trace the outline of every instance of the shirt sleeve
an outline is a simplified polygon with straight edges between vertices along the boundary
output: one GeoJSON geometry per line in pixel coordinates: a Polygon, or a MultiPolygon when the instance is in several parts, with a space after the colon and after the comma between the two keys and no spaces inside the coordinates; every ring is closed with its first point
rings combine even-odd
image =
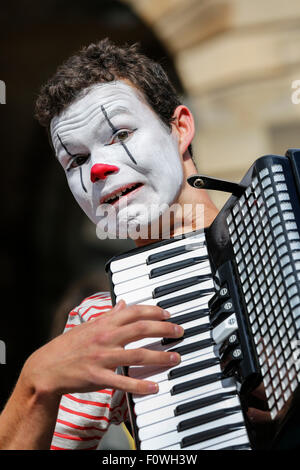
{"type": "MultiPolygon", "coordinates": [[[[127,419],[127,405],[125,393],[118,390],[105,389],[94,392],[66,394],[61,399],[55,430],[52,441],[51,450],[87,449],[88,450],[97,449],[100,441],[111,423],[119,424],[127,419]]],[[[72,328],[99,316],[112,308],[111,299],[109,293],[98,293],[85,299],[80,305],[70,312],[65,329],[67,331],[72,328]]]]}

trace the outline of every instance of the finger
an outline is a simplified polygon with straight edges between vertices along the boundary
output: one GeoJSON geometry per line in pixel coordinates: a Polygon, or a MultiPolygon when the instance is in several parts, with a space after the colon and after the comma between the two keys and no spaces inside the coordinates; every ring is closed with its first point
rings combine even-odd
{"type": "Polygon", "coordinates": [[[178,353],[174,352],[154,351],[143,348],[136,348],[138,349],[127,350],[123,350],[116,352],[111,353],[107,359],[106,367],[115,368],[117,363],[120,366],[129,366],[146,365],[166,367],[171,367],[177,365],[181,362],[181,357],[178,353]]]}
{"type": "Polygon", "coordinates": [[[251,392],[251,394],[255,396],[261,400],[264,401],[268,400],[267,399],[265,392],[265,388],[262,382],[258,387],[251,392]]]}
{"type": "Polygon", "coordinates": [[[270,412],[266,411],[258,410],[259,409],[249,407],[247,413],[248,418],[253,422],[256,423],[270,422],[271,421],[271,417],[270,412]]]}
{"type": "MultiPolygon", "coordinates": [[[[117,312],[121,311],[126,308],[126,304],[124,300],[120,300],[116,305],[109,310],[105,311],[106,312],[101,313],[101,315],[98,319],[102,320],[113,316],[113,318],[115,317],[117,312]]],[[[92,320],[97,320],[97,317],[96,317],[92,320]]]]}
{"type": "Polygon", "coordinates": [[[145,305],[140,305],[126,306],[125,301],[120,301],[122,302],[121,307],[119,307],[117,311],[111,311],[114,316],[114,324],[117,326],[121,326],[141,320],[165,320],[170,318],[170,314],[164,310],[157,306],[145,305]]]}
{"type": "Polygon", "coordinates": [[[102,377],[101,380],[104,378],[107,387],[120,390],[125,392],[142,395],[152,394],[156,394],[158,392],[159,388],[158,384],[154,382],[143,380],[134,379],[126,376],[119,375],[115,373],[110,371],[106,371],[104,377],[102,377]]]}
{"type": "Polygon", "coordinates": [[[117,331],[113,332],[112,337],[113,343],[119,345],[124,346],[132,342],[137,341],[144,338],[151,338],[162,337],[179,339],[184,333],[184,329],[180,326],[172,323],[166,322],[147,320],[139,320],[139,321],[120,327],[117,331]]]}

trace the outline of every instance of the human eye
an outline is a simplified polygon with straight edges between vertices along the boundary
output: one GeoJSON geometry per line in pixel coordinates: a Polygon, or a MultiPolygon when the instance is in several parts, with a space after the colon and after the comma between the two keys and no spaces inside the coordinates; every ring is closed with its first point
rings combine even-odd
{"type": "Polygon", "coordinates": [[[120,129],[116,131],[115,131],[111,139],[110,144],[119,143],[125,142],[133,133],[136,129],[131,130],[125,129],[120,129]]]}
{"type": "Polygon", "coordinates": [[[90,156],[91,155],[77,155],[73,157],[70,164],[67,169],[68,172],[70,170],[76,168],[82,165],[87,161],[90,156]]]}

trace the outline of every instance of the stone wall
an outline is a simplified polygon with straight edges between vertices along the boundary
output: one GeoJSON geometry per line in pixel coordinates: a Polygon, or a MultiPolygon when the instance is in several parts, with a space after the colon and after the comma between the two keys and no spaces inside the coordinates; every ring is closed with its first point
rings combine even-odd
{"type": "MultiPolygon", "coordinates": [[[[194,143],[194,153],[200,172],[222,178],[238,181],[256,158],[267,153],[283,153],[289,147],[300,147],[300,105],[292,103],[292,83],[300,78],[300,3],[296,0],[219,0],[123,0],[133,8],[154,31],[170,53],[186,92],[185,100],[192,110],[196,118],[197,134],[194,143]]],[[[213,193],[213,198],[220,207],[227,198],[227,194],[213,193]]]]}

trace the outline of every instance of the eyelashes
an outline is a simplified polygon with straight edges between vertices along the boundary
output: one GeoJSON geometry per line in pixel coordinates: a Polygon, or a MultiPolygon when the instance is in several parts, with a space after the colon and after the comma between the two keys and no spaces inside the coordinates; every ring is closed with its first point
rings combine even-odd
{"type": "Polygon", "coordinates": [[[82,165],[89,159],[90,155],[90,154],[86,155],[79,155],[75,157],[73,157],[71,163],[66,170],[66,171],[70,171],[70,170],[78,167],[82,165]]]}
{"type": "Polygon", "coordinates": [[[121,129],[115,130],[115,131],[112,136],[110,143],[105,145],[111,145],[115,143],[122,143],[126,142],[129,137],[138,129],[136,128],[132,130],[125,129],[121,129]]]}

